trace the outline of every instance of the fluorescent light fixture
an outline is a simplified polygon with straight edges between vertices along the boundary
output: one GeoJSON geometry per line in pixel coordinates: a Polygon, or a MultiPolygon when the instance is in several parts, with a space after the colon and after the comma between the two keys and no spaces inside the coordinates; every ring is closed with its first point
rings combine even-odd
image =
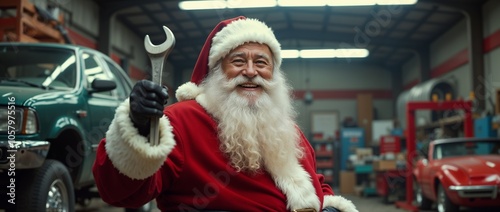
{"type": "Polygon", "coordinates": [[[281,57],[284,58],[298,58],[300,54],[299,55],[299,50],[281,50],[281,57]]]}
{"type": "Polygon", "coordinates": [[[227,0],[227,8],[258,8],[269,7],[273,7],[277,6],[277,4],[276,0],[260,0],[256,1],[240,0],[227,0]]]}
{"type": "Polygon", "coordinates": [[[378,4],[379,5],[409,5],[417,3],[418,0],[304,0],[306,1],[298,0],[253,0],[255,1],[247,0],[193,0],[189,1],[181,1],[179,4],[179,8],[183,10],[203,10],[214,9],[237,8],[253,8],[274,7],[278,6],[283,7],[310,7],[314,6],[318,7],[323,6],[369,6],[378,4]]]}
{"type": "Polygon", "coordinates": [[[222,9],[226,8],[226,6],[227,2],[223,0],[212,0],[208,1],[181,1],[179,4],[179,8],[183,10],[195,10],[214,9],[222,9]]]}
{"type": "Polygon", "coordinates": [[[327,3],[328,6],[364,6],[375,5],[377,0],[329,0],[327,3]]]}
{"type": "Polygon", "coordinates": [[[379,5],[409,5],[416,4],[418,0],[378,0],[375,2],[379,5]]]}
{"type": "Polygon", "coordinates": [[[327,4],[328,0],[309,0],[305,1],[293,0],[278,0],[278,5],[282,7],[300,7],[319,6],[327,6],[327,4]]]}
{"type": "Polygon", "coordinates": [[[416,4],[418,0],[328,0],[327,3],[328,6],[370,6],[378,4],[379,5],[407,5],[416,4]]]}
{"type": "Polygon", "coordinates": [[[334,58],[336,53],[336,50],[334,49],[310,49],[306,50],[300,50],[300,57],[303,58],[334,58]]]}
{"type": "Polygon", "coordinates": [[[364,58],[368,56],[369,55],[369,51],[366,49],[337,49],[336,52],[336,57],[339,58],[364,58]]]}
{"type": "Polygon", "coordinates": [[[369,55],[369,51],[366,49],[313,49],[297,50],[293,50],[282,50],[281,52],[282,58],[364,58],[369,55]]]}

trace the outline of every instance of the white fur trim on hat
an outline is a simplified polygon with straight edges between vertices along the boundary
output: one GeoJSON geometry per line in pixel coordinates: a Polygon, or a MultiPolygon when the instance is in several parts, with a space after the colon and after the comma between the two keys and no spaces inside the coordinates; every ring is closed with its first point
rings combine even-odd
{"type": "Polygon", "coordinates": [[[336,196],[330,195],[326,195],[325,197],[324,195],[323,208],[330,206],[334,207],[338,209],[342,212],[358,212],[358,211],[352,201],[348,200],[341,196],[335,195],[336,196]]]}
{"type": "Polygon", "coordinates": [[[220,59],[227,55],[230,51],[247,42],[255,42],[268,45],[274,56],[275,67],[280,67],[282,58],[281,57],[281,49],[280,44],[276,38],[271,28],[270,28],[264,23],[255,19],[241,19],[233,21],[221,30],[213,37],[209,55],[209,59],[208,66],[210,71],[220,59]]]}
{"type": "Polygon", "coordinates": [[[116,109],[115,116],[110,125],[106,135],[106,141],[105,148],[109,158],[114,166],[123,174],[133,179],[144,179],[153,175],[163,164],[169,154],[175,146],[175,142],[170,123],[168,119],[164,116],[159,120],[160,138],[160,143],[156,146],[151,146],[148,142],[149,139],[139,134],[138,129],[134,127],[129,115],[129,100],[127,99],[116,109]]]}
{"type": "Polygon", "coordinates": [[[180,86],[179,86],[177,90],[175,95],[178,101],[182,101],[195,99],[202,91],[202,89],[198,87],[195,83],[191,82],[187,82],[180,86]]]}

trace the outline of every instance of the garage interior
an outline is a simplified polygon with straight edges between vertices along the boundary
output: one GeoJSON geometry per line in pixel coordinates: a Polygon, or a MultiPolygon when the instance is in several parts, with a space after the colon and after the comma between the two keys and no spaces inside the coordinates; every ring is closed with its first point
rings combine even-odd
{"type": "MultiPolygon", "coordinates": [[[[0,0],[0,38],[2,42],[55,43],[83,46],[104,53],[121,66],[133,82],[151,78],[151,64],[144,48],[144,37],[148,34],[153,44],[160,44],[166,40],[162,26],[168,27],[175,36],[175,46],[165,62],[162,83],[169,88],[170,96],[169,104],[175,104],[175,90],[190,79],[192,70],[205,40],[215,25],[224,19],[240,16],[262,20],[272,28],[283,50],[338,49],[365,49],[369,54],[359,57],[345,52],[335,57],[324,54],[319,58],[297,57],[284,58],[282,67],[293,89],[294,102],[297,112],[297,122],[316,152],[317,169],[338,194],[351,197],[361,210],[386,211],[418,211],[413,201],[413,178],[410,174],[429,142],[436,139],[469,137],[480,138],[500,138],[500,50],[500,0],[416,0],[407,4],[382,4],[331,6],[324,3],[336,1],[299,1],[324,4],[289,6],[283,5],[243,7],[251,1],[222,1],[222,8],[186,10],[181,9],[181,1],[149,0],[0,0]],[[413,101],[423,104],[409,106],[413,101]]],[[[113,211],[118,209],[98,201],[84,207],[79,207],[78,211],[113,211]]],[[[466,207],[463,211],[477,211],[466,207]]],[[[257,4],[269,1],[252,1],[257,4]]],[[[361,2],[353,0],[349,3],[361,2]]],[[[394,0],[399,3],[406,1],[394,0]]]]}

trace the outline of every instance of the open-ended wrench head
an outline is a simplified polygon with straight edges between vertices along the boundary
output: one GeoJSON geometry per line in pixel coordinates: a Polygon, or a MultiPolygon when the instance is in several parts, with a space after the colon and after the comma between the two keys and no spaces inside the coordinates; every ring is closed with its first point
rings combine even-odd
{"type": "Polygon", "coordinates": [[[149,35],[146,35],[144,41],[144,46],[147,53],[152,55],[163,54],[169,54],[172,50],[175,44],[175,39],[174,35],[170,29],[165,26],[163,26],[164,31],[166,36],[166,41],[159,45],[156,45],[152,44],[151,39],[150,41],[149,35]]]}

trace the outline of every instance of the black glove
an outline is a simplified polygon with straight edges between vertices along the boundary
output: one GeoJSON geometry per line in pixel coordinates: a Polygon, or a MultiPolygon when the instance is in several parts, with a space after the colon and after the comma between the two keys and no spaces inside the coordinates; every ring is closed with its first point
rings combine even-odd
{"type": "Polygon", "coordinates": [[[162,117],[163,113],[164,105],[167,104],[168,97],[168,89],[165,87],[148,80],[139,80],[134,86],[130,94],[130,113],[129,115],[134,125],[139,131],[141,135],[145,136],[149,135],[150,119],[154,117],[162,117]]]}
{"type": "Polygon", "coordinates": [[[323,207],[322,212],[339,212],[341,211],[336,208],[331,206],[328,206],[324,208],[323,207]]]}

